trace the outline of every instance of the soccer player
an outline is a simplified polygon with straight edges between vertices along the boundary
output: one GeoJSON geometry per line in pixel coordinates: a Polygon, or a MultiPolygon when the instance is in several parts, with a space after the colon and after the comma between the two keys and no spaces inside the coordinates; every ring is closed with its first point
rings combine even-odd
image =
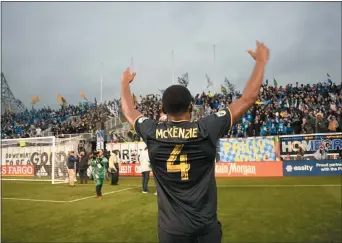
{"type": "Polygon", "coordinates": [[[151,167],[154,175],[158,194],[158,232],[159,242],[166,243],[176,243],[180,242],[189,243],[195,242],[202,243],[221,243],[222,234],[221,225],[217,217],[217,193],[215,175],[215,167],[216,143],[219,138],[228,133],[233,123],[239,120],[253,105],[257,100],[264,74],[265,66],[269,58],[269,50],[263,43],[257,42],[256,51],[248,51],[256,62],[254,69],[241,98],[232,103],[230,107],[195,122],[190,122],[192,107],[192,97],[188,89],[182,86],[174,85],[166,89],[162,96],[163,111],[167,116],[167,122],[159,122],[145,117],[138,111],[134,109],[134,103],[129,85],[133,80],[136,74],[130,72],[129,67],[121,77],[121,96],[123,113],[130,124],[134,126],[135,130],[148,146],[151,167]]]}

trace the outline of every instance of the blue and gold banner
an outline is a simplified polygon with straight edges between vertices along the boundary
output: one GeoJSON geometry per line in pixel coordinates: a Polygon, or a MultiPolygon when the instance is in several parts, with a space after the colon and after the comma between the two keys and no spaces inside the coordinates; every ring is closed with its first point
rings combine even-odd
{"type": "Polygon", "coordinates": [[[269,161],[276,161],[276,138],[272,137],[262,137],[258,138],[236,139],[221,139],[220,142],[219,154],[220,158],[219,162],[246,162],[269,161]]]}

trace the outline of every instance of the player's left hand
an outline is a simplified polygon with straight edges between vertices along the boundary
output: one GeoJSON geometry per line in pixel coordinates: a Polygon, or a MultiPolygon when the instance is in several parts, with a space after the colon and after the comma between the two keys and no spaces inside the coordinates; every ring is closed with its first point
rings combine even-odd
{"type": "Polygon", "coordinates": [[[132,82],[134,79],[136,75],[136,72],[131,73],[129,66],[122,75],[121,78],[121,82],[124,83],[128,84],[132,82]]]}

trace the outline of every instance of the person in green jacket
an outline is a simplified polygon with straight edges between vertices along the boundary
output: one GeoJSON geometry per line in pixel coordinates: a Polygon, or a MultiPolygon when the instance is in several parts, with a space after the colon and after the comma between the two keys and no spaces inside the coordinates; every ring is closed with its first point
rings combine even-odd
{"type": "Polygon", "coordinates": [[[96,187],[96,191],[97,197],[98,199],[102,199],[102,192],[101,192],[103,184],[105,180],[107,164],[108,164],[108,161],[106,157],[104,157],[104,153],[103,150],[99,150],[96,155],[96,153],[95,153],[90,163],[90,164],[92,168],[92,173],[96,187]]]}

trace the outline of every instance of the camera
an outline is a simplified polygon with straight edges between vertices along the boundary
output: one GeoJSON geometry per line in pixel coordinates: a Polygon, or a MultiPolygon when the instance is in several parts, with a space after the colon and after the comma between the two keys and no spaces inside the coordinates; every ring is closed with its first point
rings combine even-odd
{"type": "Polygon", "coordinates": [[[98,151],[94,151],[93,154],[93,159],[96,159],[99,153],[98,151]]]}

